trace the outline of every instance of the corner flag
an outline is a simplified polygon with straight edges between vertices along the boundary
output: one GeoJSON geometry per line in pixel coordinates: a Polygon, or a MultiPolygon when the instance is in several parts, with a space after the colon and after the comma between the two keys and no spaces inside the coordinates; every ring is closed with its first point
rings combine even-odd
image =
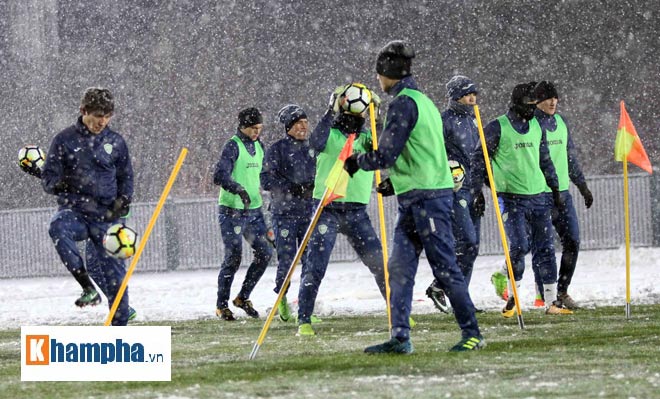
{"type": "Polygon", "coordinates": [[[646,152],[627,112],[625,108],[624,101],[620,101],[620,117],[615,144],[615,160],[621,162],[625,161],[633,163],[650,174],[653,172],[651,164],[646,152]]]}

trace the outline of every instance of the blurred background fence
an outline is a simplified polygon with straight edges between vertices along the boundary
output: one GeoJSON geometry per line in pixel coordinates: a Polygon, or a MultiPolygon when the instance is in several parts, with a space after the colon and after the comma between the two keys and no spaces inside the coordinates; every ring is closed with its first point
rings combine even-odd
{"type": "MultiPolygon", "coordinates": [[[[217,197],[206,198],[178,200],[174,198],[167,201],[136,268],[136,272],[146,271],[191,270],[209,268],[219,268],[223,258],[223,246],[217,221],[217,197]]],[[[48,235],[48,224],[56,208],[42,208],[0,211],[0,249],[1,253],[0,278],[15,278],[62,275],[67,273],[58,256],[48,235]]],[[[580,223],[582,250],[591,250],[621,247],[624,243],[623,178],[619,175],[588,177],[588,182],[595,199],[593,207],[587,210],[578,191],[571,185],[571,190],[580,223]]],[[[660,209],[658,203],[660,184],[657,177],[644,174],[638,174],[630,176],[630,193],[631,241],[634,246],[660,246],[660,228],[658,224],[660,209]]],[[[489,191],[485,189],[487,209],[482,225],[480,254],[501,254],[502,248],[489,191]]],[[[132,215],[127,223],[141,233],[145,230],[156,203],[137,203],[132,206],[132,215]]],[[[330,261],[357,261],[357,256],[344,237],[340,235],[330,261]]],[[[389,245],[392,249],[392,232],[397,213],[395,197],[386,197],[384,202],[389,245]]],[[[375,228],[379,232],[376,200],[373,197],[368,210],[375,228]]],[[[252,260],[251,250],[244,241],[243,253],[244,265],[252,260]]]]}

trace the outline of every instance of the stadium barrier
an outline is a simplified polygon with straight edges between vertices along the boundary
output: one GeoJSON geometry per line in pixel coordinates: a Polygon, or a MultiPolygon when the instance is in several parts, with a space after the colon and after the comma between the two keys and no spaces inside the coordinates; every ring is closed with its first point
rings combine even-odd
{"type": "MultiPolygon", "coordinates": [[[[171,199],[167,201],[137,267],[136,272],[219,268],[223,258],[223,248],[217,216],[217,199],[213,197],[200,199],[171,199]]],[[[48,234],[48,225],[56,208],[0,210],[0,249],[3,261],[0,265],[0,278],[19,278],[64,275],[68,273],[61,263],[48,234]]],[[[588,177],[588,182],[595,199],[592,208],[587,210],[577,189],[571,184],[571,191],[579,219],[581,232],[581,249],[586,250],[614,248],[624,246],[623,180],[620,175],[588,177]]],[[[630,175],[631,221],[631,241],[634,246],[660,246],[660,206],[658,202],[660,186],[656,177],[645,174],[630,175]]],[[[486,197],[486,214],[482,221],[480,255],[503,253],[489,191],[484,189],[486,197]]],[[[155,202],[132,204],[132,215],[126,223],[140,233],[146,227],[155,202]]],[[[344,237],[340,235],[331,257],[332,262],[355,261],[357,256],[344,237]]],[[[392,249],[393,228],[397,213],[395,197],[385,197],[384,203],[387,228],[388,248],[392,249]]],[[[375,231],[379,232],[375,195],[369,206],[369,212],[375,231]]],[[[251,249],[244,241],[243,252],[243,266],[252,261],[251,249]]],[[[561,248],[557,240],[557,252],[561,248]]]]}

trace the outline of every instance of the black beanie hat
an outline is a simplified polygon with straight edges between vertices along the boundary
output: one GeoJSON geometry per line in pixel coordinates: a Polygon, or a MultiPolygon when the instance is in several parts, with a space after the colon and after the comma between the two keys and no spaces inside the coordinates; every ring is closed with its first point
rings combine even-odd
{"type": "Polygon", "coordinates": [[[412,60],[415,56],[414,50],[406,43],[400,40],[396,40],[390,42],[381,49],[377,57],[376,68],[377,73],[383,76],[393,79],[399,79],[411,75],[411,68],[412,60]]]}
{"type": "Polygon", "coordinates": [[[238,116],[239,124],[239,128],[246,128],[258,124],[260,124],[264,121],[260,112],[257,108],[251,107],[252,108],[247,108],[239,112],[238,116]]]}
{"type": "Polygon", "coordinates": [[[522,119],[529,120],[533,118],[536,107],[536,100],[534,97],[534,89],[537,82],[530,82],[516,85],[512,91],[510,109],[512,111],[522,119]]]}
{"type": "Polygon", "coordinates": [[[534,98],[539,102],[552,98],[559,98],[558,93],[556,88],[552,82],[544,81],[540,81],[534,89],[534,98]]]}
{"type": "Polygon", "coordinates": [[[278,113],[278,117],[280,122],[284,124],[287,133],[295,123],[301,119],[306,119],[307,116],[304,110],[299,106],[295,104],[290,104],[283,107],[278,113]]]}
{"type": "Polygon", "coordinates": [[[534,92],[534,88],[537,82],[531,82],[529,83],[524,83],[516,85],[512,91],[511,100],[511,105],[526,105],[535,101],[534,92]]]}

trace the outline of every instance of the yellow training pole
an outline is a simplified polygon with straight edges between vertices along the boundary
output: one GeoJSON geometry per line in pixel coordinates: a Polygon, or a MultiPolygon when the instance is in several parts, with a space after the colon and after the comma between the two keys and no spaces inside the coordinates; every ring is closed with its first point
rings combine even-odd
{"type": "MultiPolygon", "coordinates": [[[[390,290],[388,264],[388,252],[385,220],[383,200],[383,195],[377,192],[377,203],[378,207],[381,241],[383,256],[384,275],[386,295],[386,306],[390,331],[392,328],[392,324],[390,306],[390,290]]],[[[373,102],[370,102],[369,107],[369,114],[371,126],[372,146],[375,152],[378,148],[378,140],[376,126],[375,108],[373,102]]],[[[381,182],[381,177],[380,170],[375,170],[375,182],[378,186],[381,182]]]]}
{"type": "Polygon", "coordinates": [[[627,319],[631,319],[630,294],[630,287],[631,283],[630,278],[630,232],[629,209],[628,171],[627,166],[628,162],[626,158],[623,161],[624,187],[624,224],[625,244],[626,266],[626,295],[625,314],[627,319]]]}
{"type": "Polygon", "coordinates": [[[302,242],[300,246],[297,250],[296,254],[290,266],[284,281],[274,304],[267,317],[264,325],[249,357],[249,360],[254,360],[264,340],[275,313],[280,302],[284,296],[290,283],[292,277],[297,265],[301,258],[311,237],[313,231],[318,221],[327,198],[330,193],[330,189],[326,187],[322,199],[319,203],[313,215],[313,217],[307,229],[302,242]]]}
{"type": "Polygon", "coordinates": [[[524,322],[521,309],[511,262],[509,252],[508,244],[500,211],[499,203],[497,197],[497,193],[493,176],[482,124],[478,105],[474,105],[475,116],[477,123],[486,169],[488,176],[495,211],[504,252],[510,284],[512,288],[512,295],[514,295],[515,304],[518,315],[519,328],[524,329],[524,322]]]}
{"type": "Polygon", "coordinates": [[[178,159],[157,204],[156,208],[152,214],[150,221],[140,242],[135,255],[134,255],[110,310],[108,317],[104,324],[105,326],[109,326],[116,312],[120,302],[124,294],[130,278],[134,270],[144,248],[148,240],[152,230],[161,210],[186,156],[188,150],[184,147],[181,151],[178,159]]]}

